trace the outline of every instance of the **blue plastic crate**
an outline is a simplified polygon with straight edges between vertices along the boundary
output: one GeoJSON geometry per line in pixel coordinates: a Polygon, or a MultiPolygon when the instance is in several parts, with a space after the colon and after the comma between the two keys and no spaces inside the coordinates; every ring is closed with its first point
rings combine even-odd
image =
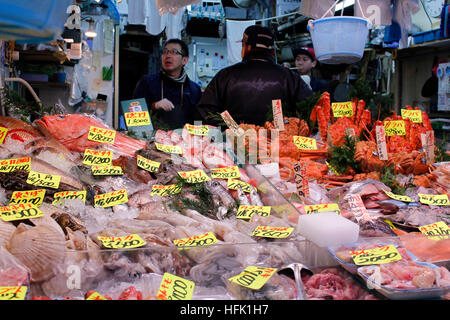
{"type": "Polygon", "coordinates": [[[427,42],[439,39],[441,38],[440,35],[440,28],[438,29],[436,29],[428,31],[417,33],[412,35],[414,40],[415,45],[416,44],[419,44],[425,42],[427,42]]]}

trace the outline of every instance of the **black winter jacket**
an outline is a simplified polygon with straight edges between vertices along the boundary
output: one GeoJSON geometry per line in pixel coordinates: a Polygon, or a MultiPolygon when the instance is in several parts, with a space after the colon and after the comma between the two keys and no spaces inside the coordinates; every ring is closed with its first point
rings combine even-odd
{"type": "Polygon", "coordinates": [[[239,63],[220,70],[208,85],[199,102],[197,108],[204,121],[213,125],[217,125],[216,121],[208,120],[208,115],[220,113],[227,110],[237,123],[246,123],[260,125],[265,124],[267,113],[272,109],[272,100],[281,99],[283,111],[289,108],[295,108],[296,103],[305,99],[312,95],[312,92],[306,84],[296,72],[274,63],[272,58],[266,55],[251,55],[239,63]]]}

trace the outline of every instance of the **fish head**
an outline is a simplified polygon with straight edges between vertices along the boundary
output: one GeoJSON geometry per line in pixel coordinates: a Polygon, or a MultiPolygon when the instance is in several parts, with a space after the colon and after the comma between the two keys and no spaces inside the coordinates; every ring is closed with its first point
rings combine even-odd
{"type": "Polygon", "coordinates": [[[7,128],[8,130],[4,139],[3,145],[7,146],[10,145],[25,144],[38,138],[42,136],[39,131],[34,128],[33,126],[28,123],[18,119],[11,117],[6,117],[0,116],[0,127],[7,128]]]}
{"type": "Polygon", "coordinates": [[[60,114],[54,115],[45,116],[40,119],[34,121],[33,123],[43,134],[47,136],[60,137],[64,137],[69,139],[76,138],[88,133],[90,126],[105,127],[100,120],[98,120],[93,117],[85,115],[79,114],[60,114]]]}

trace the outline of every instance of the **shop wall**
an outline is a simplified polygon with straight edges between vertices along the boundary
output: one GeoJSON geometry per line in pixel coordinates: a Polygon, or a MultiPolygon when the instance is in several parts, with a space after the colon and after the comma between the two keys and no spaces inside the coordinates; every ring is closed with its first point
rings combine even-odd
{"type": "Polygon", "coordinates": [[[430,99],[422,96],[421,93],[422,88],[428,78],[430,78],[434,58],[438,57],[439,60],[446,59],[450,62],[450,50],[446,53],[433,54],[419,55],[406,58],[401,61],[402,65],[401,76],[402,77],[401,82],[402,82],[400,90],[401,97],[400,102],[401,103],[400,107],[407,105],[416,106],[420,107],[424,110],[429,111],[429,103],[430,99]]]}

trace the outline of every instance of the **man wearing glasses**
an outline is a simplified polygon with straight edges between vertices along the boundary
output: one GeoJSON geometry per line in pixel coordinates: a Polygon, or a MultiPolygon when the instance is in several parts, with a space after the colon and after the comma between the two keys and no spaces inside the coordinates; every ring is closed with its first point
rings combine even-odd
{"type": "Polygon", "coordinates": [[[162,69],[158,74],[148,75],[143,76],[139,81],[134,92],[134,98],[145,98],[147,105],[152,109],[152,120],[156,128],[173,129],[181,128],[187,123],[192,123],[198,119],[195,107],[201,96],[201,90],[199,86],[189,79],[184,68],[189,58],[189,53],[187,45],[181,39],[171,39],[165,42],[161,57],[162,69]]]}

